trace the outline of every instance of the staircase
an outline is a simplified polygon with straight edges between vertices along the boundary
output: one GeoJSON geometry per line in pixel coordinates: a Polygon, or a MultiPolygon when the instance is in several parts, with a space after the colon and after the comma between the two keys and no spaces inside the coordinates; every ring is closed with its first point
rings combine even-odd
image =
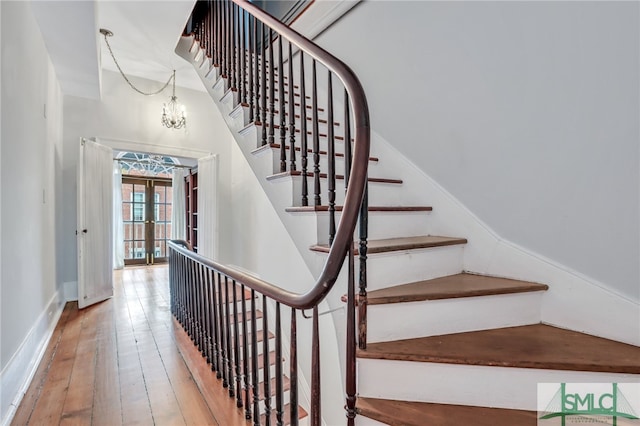
{"type": "MultiPolygon", "coordinates": [[[[466,270],[463,254],[468,242],[464,235],[440,235],[432,231],[429,216],[436,207],[412,203],[402,180],[384,167],[385,158],[369,156],[368,230],[358,232],[355,239],[368,240],[367,245],[354,244],[352,255],[366,272],[366,283],[360,285],[357,303],[359,344],[357,355],[357,424],[426,425],[538,425],[537,383],[640,383],[640,347],[583,334],[541,323],[541,309],[547,284],[477,274],[466,270]]],[[[318,175],[321,188],[331,187],[331,174],[335,174],[335,188],[341,188],[348,170],[349,124],[343,118],[349,112],[330,104],[335,93],[320,84],[318,93],[306,91],[304,73],[300,81],[288,67],[297,60],[295,54],[282,61],[282,46],[278,52],[276,41],[261,55],[250,49],[233,48],[229,55],[250,69],[274,66],[274,72],[266,78],[266,87],[259,87],[265,97],[270,89],[273,95],[263,104],[262,115],[255,115],[252,96],[248,101],[242,92],[242,85],[259,86],[242,78],[236,81],[208,53],[216,42],[197,32],[181,38],[176,53],[193,63],[258,179],[301,252],[310,269],[318,274],[330,248],[332,222],[340,223],[344,191],[340,190],[314,204],[314,194],[303,189],[314,185],[312,168],[305,165],[315,153],[318,157],[318,175]],[[306,151],[310,158],[301,159],[306,151]]]]}

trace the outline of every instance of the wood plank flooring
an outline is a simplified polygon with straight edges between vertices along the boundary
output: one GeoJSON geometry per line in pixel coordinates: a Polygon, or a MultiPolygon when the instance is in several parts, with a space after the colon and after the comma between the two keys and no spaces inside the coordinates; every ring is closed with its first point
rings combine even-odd
{"type": "Polygon", "coordinates": [[[242,412],[237,408],[182,328],[171,316],[169,303],[168,270],[166,266],[128,268],[114,273],[115,294],[113,298],[83,310],[78,310],[76,303],[67,303],[34,378],[21,403],[11,425],[247,425],[242,412]]]}

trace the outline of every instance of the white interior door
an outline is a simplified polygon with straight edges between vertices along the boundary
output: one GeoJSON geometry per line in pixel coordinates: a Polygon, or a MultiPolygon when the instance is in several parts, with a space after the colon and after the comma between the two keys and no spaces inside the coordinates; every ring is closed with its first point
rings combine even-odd
{"type": "Polygon", "coordinates": [[[198,159],[198,194],[197,198],[198,218],[198,254],[211,259],[216,259],[219,253],[218,246],[219,239],[218,234],[217,187],[217,156],[216,154],[198,159]]]}
{"type": "Polygon", "coordinates": [[[78,302],[79,308],[83,308],[113,296],[113,246],[112,229],[113,213],[112,209],[113,197],[113,154],[111,148],[95,142],[82,139],[80,145],[77,190],[78,207],[77,222],[78,276],[78,302]]]}

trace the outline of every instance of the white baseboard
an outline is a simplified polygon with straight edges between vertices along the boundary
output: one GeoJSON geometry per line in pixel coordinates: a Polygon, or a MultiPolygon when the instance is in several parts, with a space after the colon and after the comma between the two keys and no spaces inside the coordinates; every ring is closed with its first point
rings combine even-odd
{"type": "Polygon", "coordinates": [[[31,382],[48,344],[65,305],[65,301],[59,291],[57,291],[37,319],[20,346],[6,366],[0,374],[0,400],[1,426],[9,425],[14,416],[17,409],[31,382]]]}

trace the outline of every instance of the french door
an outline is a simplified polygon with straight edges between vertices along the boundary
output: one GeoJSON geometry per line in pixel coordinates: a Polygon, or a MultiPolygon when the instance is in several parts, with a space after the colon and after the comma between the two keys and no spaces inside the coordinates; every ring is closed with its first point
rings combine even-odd
{"type": "Polygon", "coordinates": [[[171,235],[171,212],[172,188],[170,179],[138,177],[123,177],[122,184],[122,211],[124,230],[125,265],[167,263],[168,257],[167,242],[171,235]]]}

